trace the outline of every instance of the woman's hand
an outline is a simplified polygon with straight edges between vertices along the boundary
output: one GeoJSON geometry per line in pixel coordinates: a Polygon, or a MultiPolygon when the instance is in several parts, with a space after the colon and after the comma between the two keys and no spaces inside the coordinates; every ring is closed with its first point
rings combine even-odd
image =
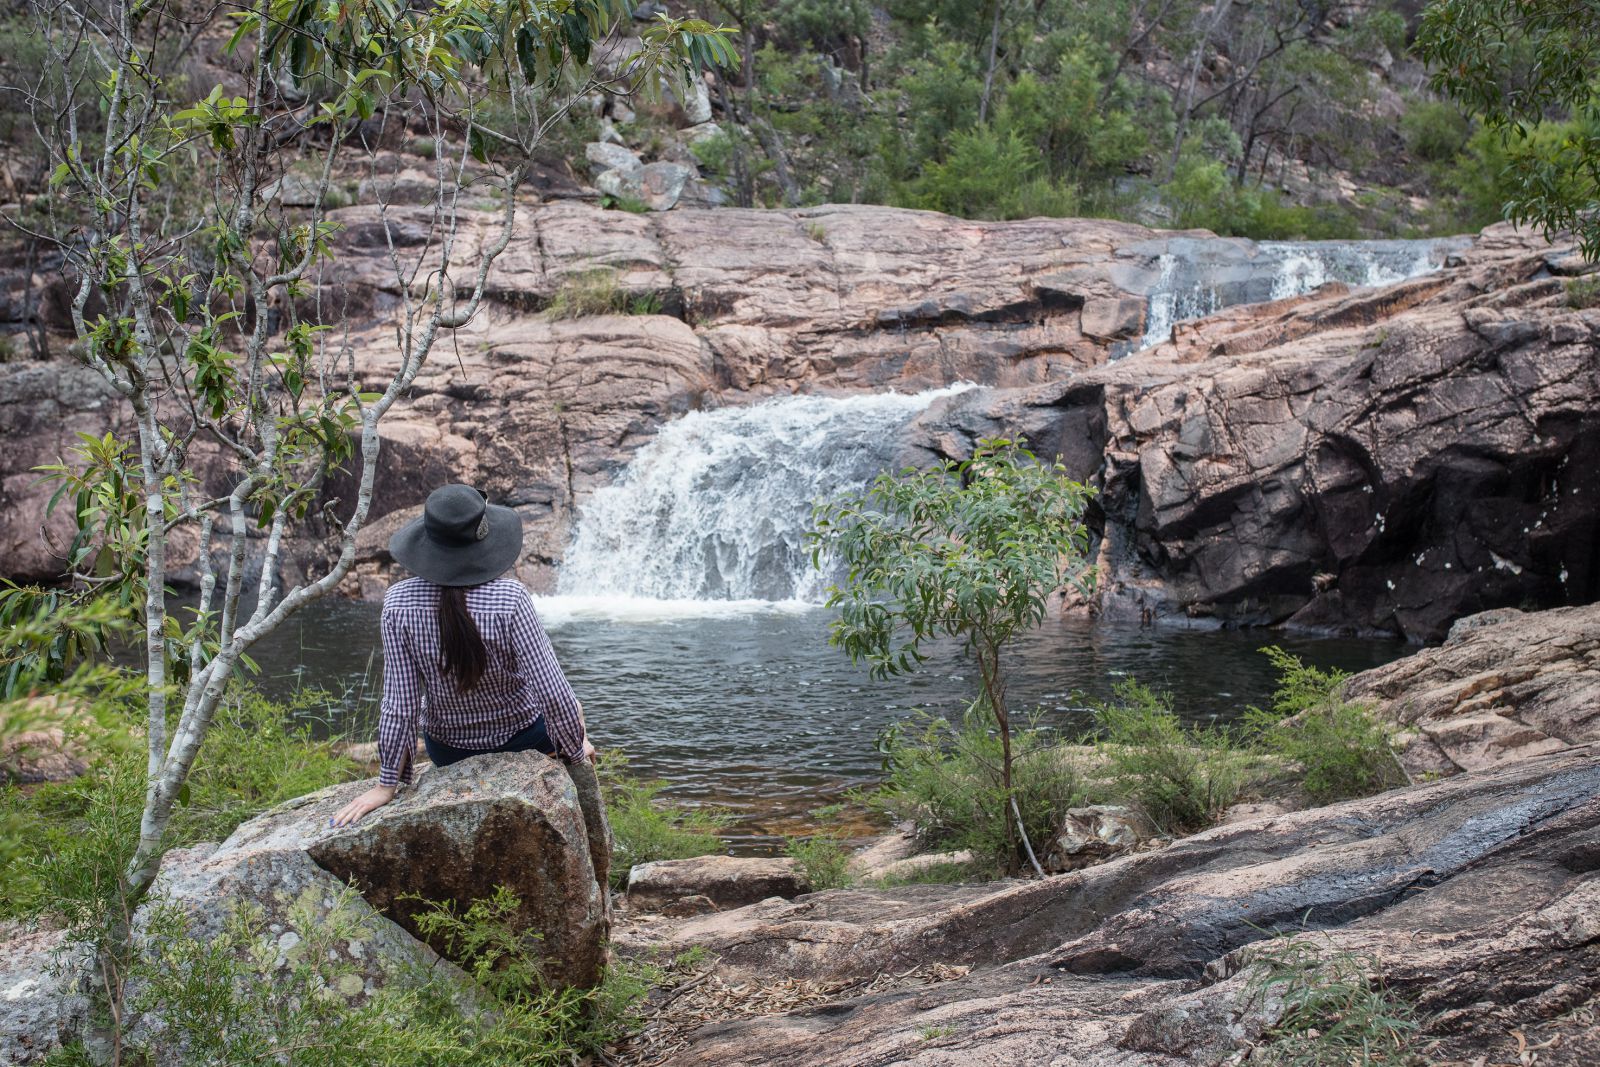
{"type": "Polygon", "coordinates": [[[396,787],[376,785],[353,800],[338,812],[331,820],[331,825],[338,826],[353,824],[366,814],[390,802],[396,794],[396,787]]]}
{"type": "Polygon", "coordinates": [[[590,741],[585,737],[583,748],[582,760],[588,762],[593,763],[596,755],[596,750],[590,741]]]}

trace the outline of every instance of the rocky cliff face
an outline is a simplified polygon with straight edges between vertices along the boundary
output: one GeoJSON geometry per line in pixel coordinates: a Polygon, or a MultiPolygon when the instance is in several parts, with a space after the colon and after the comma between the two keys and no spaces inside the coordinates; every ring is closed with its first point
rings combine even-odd
{"type": "MultiPolygon", "coordinates": [[[[351,592],[378,596],[387,581],[386,537],[446,478],[474,481],[523,514],[528,531],[521,577],[548,590],[579,504],[613,475],[663,421],[689,410],[805,391],[915,390],[967,380],[993,388],[935,408],[906,443],[911,455],[960,454],[982,432],[1021,432],[1098,485],[1106,614],[1379,630],[1437,639],[1454,616],[1497,605],[1577,603],[1600,596],[1596,491],[1581,484],[1600,456],[1599,312],[1571,308],[1559,273],[1579,269],[1561,251],[1497,228],[1454,256],[1444,270],[1379,290],[1327,286],[1309,297],[1240,307],[1177,328],[1174,341],[1117,360],[1144,336],[1150,295],[1170,282],[1175,257],[1211,261],[1238,299],[1271,294],[1249,274],[1263,247],[1082,219],[984,223],[876,207],[824,207],[797,211],[685,210],[643,216],[557,201],[525,210],[517,239],[491,275],[491,301],[477,320],[441,349],[386,425],[376,507],[351,592]],[[630,313],[552,320],[544,310],[598,270],[630,313]]],[[[120,415],[89,374],[67,363],[0,365],[0,422],[10,446],[0,458],[0,545],[11,577],[47,578],[58,565],[39,536],[47,497],[30,468],[58,457],[78,430],[101,431],[120,415]]],[[[322,296],[354,317],[357,373],[376,374],[395,357],[388,313],[400,296],[387,271],[375,208],[341,210],[338,283],[322,296]]],[[[326,560],[327,548],[314,524],[298,537],[286,566],[293,573],[326,560]]],[[[403,244],[412,208],[390,207],[403,244]]]]}
{"type": "Polygon", "coordinates": [[[1583,604],[1600,596],[1600,507],[1593,472],[1600,463],[1600,311],[1570,307],[1563,254],[1496,228],[1439,272],[1380,289],[1326,288],[1307,298],[1236,308],[1179,328],[1172,342],[1034,389],[958,398],[925,418],[919,443],[938,453],[960,453],[977,435],[1019,431],[1100,486],[1102,612],[1122,618],[1181,618],[1389,632],[1434,641],[1461,615],[1501,605],[1583,604]]]}

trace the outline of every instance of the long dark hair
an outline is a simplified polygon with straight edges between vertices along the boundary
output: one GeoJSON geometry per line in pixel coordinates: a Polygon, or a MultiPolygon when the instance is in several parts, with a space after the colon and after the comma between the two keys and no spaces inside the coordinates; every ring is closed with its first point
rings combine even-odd
{"type": "Polygon", "coordinates": [[[452,676],[463,692],[470,692],[477,686],[486,668],[488,659],[487,649],[475,621],[467,608],[467,587],[453,586],[441,586],[439,599],[438,620],[442,658],[441,669],[447,676],[452,676]]]}

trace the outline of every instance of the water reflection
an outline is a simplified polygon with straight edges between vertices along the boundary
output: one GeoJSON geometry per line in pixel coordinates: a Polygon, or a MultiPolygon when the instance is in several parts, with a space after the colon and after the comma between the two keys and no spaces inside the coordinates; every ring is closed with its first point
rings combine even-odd
{"type": "MultiPolygon", "coordinates": [[[[875,737],[884,727],[919,710],[956,715],[975,691],[976,676],[953,654],[937,658],[913,677],[875,681],[827,643],[829,612],[790,608],[713,617],[593,617],[551,603],[547,611],[553,644],[585,706],[596,744],[625,748],[637,770],[670,781],[670,793],[685,799],[719,802],[756,819],[759,812],[803,810],[879,773],[875,737]]],[[[1107,697],[1117,682],[1131,676],[1177,693],[1177,708],[1190,721],[1226,721],[1269,696],[1275,677],[1259,646],[1278,643],[1319,666],[1359,670],[1389,661],[1407,650],[1399,642],[1301,637],[1273,632],[1116,628],[1065,620],[1048,624],[1025,639],[1012,657],[1012,699],[1018,707],[1036,707],[1046,725],[1075,734],[1089,723],[1085,700],[1107,697]]],[[[382,680],[375,605],[330,601],[299,616],[258,650],[262,686],[279,694],[299,686],[320,686],[338,695],[344,721],[356,732],[369,730],[382,680]]]]}

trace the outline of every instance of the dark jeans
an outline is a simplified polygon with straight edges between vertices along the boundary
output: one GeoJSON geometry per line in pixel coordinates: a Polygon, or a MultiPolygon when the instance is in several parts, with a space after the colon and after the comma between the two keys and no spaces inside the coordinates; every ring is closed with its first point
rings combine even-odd
{"type": "Polygon", "coordinates": [[[444,767],[472,756],[493,752],[515,752],[536,750],[547,755],[554,755],[554,747],[548,736],[543,714],[536,721],[513,736],[496,748],[479,750],[457,748],[443,743],[423,733],[423,741],[430,759],[436,767],[444,767]]]}

